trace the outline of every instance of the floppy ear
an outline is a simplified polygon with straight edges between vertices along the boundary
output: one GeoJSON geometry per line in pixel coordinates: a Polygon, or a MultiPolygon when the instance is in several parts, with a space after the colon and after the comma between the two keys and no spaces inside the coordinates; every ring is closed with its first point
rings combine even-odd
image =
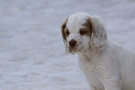
{"type": "Polygon", "coordinates": [[[66,53],[67,51],[67,41],[65,33],[64,29],[65,30],[68,19],[68,16],[64,22],[61,27],[61,31],[63,39],[65,45],[66,53]]]}
{"type": "Polygon", "coordinates": [[[107,41],[107,36],[106,31],[103,24],[100,20],[99,17],[94,17],[96,16],[92,17],[89,19],[89,23],[91,24],[91,28],[92,32],[90,40],[90,46],[93,48],[97,48],[98,49],[103,48],[103,46],[105,42],[106,39],[107,41]]]}

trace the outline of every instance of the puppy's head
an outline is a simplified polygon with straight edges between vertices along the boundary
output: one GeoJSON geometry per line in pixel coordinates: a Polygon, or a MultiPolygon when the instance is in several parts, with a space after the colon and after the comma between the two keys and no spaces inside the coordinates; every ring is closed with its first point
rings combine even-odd
{"type": "Polygon", "coordinates": [[[66,51],[71,53],[73,54],[77,52],[86,52],[92,48],[94,49],[98,49],[102,47],[103,47],[104,43],[104,42],[107,38],[106,32],[104,27],[101,21],[99,21],[99,19],[95,17],[91,16],[90,15],[85,13],[80,12],[69,16],[62,25],[61,28],[61,30],[63,38],[65,45],[66,51]]]}

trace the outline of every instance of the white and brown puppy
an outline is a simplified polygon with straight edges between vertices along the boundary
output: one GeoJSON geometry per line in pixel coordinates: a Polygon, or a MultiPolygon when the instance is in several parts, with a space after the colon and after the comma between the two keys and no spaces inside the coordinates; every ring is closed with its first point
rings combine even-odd
{"type": "Polygon", "coordinates": [[[89,90],[135,90],[135,53],[122,47],[118,44],[110,40],[108,40],[105,28],[103,24],[98,18],[85,13],[80,12],[69,16],[65,21],[63,24],[61,28],[63,38],[65,45],[66,51],[73,54],[76,53],[79,55],[79,61],[80,67],[85,74],[91,89],[89,90]]]}

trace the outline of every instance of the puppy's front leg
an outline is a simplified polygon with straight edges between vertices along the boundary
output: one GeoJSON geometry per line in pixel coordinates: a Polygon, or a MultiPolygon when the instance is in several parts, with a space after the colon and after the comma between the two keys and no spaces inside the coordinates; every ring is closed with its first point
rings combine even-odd
{"type": "Polygon", "coordinates": [[[105,88],[105,90],[121,90],[121,85],[119,81],[111,80],[107,79],[109,80],[105,80],[104,86],[105,88]]]}
{"type": "Polygon", "coordinates": [[[97,90],[95,86],[91,84],[90,85],[90,90],[97,90]]]}

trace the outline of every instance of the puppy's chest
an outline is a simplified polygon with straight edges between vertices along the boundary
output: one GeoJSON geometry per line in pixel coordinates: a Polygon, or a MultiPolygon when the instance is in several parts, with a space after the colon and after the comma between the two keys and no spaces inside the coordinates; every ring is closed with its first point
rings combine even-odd
{"type": "Polygon", "coordinates": [[[95,88],[98,88],[102,90],[103,86],[101,82],[101,79],[97,71],[95,70],[98,68],[95,64],[85,60],[79,60],[79,64],[81,69],[85,74],[88,81],[90,83],[95,86],[97,87],[95,88]]]}

